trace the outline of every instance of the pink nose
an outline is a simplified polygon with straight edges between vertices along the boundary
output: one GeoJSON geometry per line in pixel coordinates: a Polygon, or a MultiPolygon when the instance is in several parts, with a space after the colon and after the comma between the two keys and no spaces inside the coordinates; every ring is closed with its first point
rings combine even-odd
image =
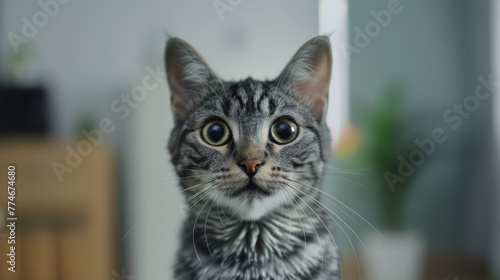
{"type": "Polygon", "coordinates": [[[242,168],[244,168],[245,171],[247,175],[251,177],[252,176],[257,172],[257,166],[261,165],[262,163],[261,161],[257,160],[244,160],[239,163],[242,168]]]}

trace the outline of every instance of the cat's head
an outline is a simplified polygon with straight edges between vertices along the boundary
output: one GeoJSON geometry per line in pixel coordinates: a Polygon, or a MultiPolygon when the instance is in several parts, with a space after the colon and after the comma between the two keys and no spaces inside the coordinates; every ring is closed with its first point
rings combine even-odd
{"type": "Polygon", "coordinates": [[[299,198],[315,194],[319,185],[330,144],[329,132],[325,124],[332,59],[329,40],[324,37],[315,37],[300,48],[279,76],[273,81],[257,81],[250,78],[236,82],[227,82],[220,79],[194,49],[187,43],[179,39],[169,39],[165,53],[167,76],[171,94],[171,104],[175,122],[169,144],[172,161],[180,178],[183,191],[189,204],[204,203],[208,200],[233,210],[241,220],[257,220],[274,211],[278,211],[285,205],[293,204],[299,198]]]}

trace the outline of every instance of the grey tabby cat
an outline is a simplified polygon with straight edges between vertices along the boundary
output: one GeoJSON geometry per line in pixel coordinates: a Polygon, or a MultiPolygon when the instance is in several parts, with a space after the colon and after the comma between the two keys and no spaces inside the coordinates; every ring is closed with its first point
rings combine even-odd
{"type": "Polygon", "coordinates": [[[327,222],[327,216],[315,199],[319,199],[324,167],[329,153],[330,137],[325,122],[332,60],[329,40],[324,37],[315,37],[300,48],[279,77],[271,81],[257,81],[250,78],[236,82],[228,82],[220,80],[192,47],[181,39],[169,39],[165,50],[167,74],[175,123],[169,143],[169,149],[187,204],[187,217],[184,224],[175,270],[175,280],[208,279],[326,279],[330,280],[339,278],[339,254],[327,222]]]}

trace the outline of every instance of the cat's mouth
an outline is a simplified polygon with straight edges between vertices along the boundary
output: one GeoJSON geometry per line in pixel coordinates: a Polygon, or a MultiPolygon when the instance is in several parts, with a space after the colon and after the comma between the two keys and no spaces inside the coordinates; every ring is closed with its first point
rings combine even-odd
{"type": "Polygon", "coordinates": [[[253,195],[256,194],[267,195],[265,196],[270,195],[270,192],[264,189],[257,185],[252,181],[249,181],[249,182],[234,193],[233,192],[232,196],[237,196],[243,194],[249,194],[253,195]]]}

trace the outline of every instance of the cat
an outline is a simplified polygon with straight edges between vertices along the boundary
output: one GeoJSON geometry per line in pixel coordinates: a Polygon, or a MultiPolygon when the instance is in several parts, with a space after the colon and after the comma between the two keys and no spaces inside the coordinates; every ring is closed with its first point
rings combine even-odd
{"type": "Polygon", "coordinates": [[[329,227],[327,216],[318,203],[325,165],[330,151],[330,135],[325,122],[332,62],[331,47],[327,37],[318,36],[305,43],[296,53],[276,80],[260,81],[249,78],[235,82],[222,81],[210,68],[200,55],[186,42],[177,38],[169,39],[165,50],[165,64],[170,92],[174,124],[168,147],[173,165],[180,180],[181,191],[185,196],[187,208],[175,269],[175,280],[211,279],[249,280],[254,279],[290,279],[339,280],[340,262],[338,249],[329,227]]]}

